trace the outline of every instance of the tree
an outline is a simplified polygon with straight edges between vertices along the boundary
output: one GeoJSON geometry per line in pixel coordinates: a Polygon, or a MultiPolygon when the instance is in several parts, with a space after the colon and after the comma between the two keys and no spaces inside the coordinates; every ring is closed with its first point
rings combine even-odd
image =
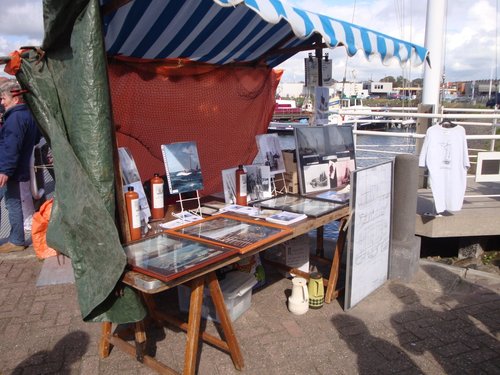
{"type": "Polygon", "coordinates": [[[423,87],[423,79],[421,78],[417,78],[412,81],[412,87],[423,87]]]}
{"type": "Polygon", "coordinates": [[[403,76],[398,76],[394,84],[394,87],[405,87],[405,80],[403,76]]]}
{"type": "Polygon", "coordinates": [[[395,83],[396,81],[396,79],[392,76],[387,76],[385,77],[379,81],[383,82],[388,82],[395,83]]]}

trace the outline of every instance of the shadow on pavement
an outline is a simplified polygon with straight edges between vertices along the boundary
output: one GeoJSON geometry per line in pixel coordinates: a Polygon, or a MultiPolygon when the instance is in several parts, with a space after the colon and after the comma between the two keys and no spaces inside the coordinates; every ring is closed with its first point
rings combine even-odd
{"type": "Polygon", "coordinates": [[[80,360],[87,351],[89,343],[89,335],[82,331],[76,331],[66,335],[62,339],[57,342],[51,351],[41,351],[37,352],[16,366],[12,373],[14,375],[20,375],[24,373],[56,373],[60,375],[70,375],[72,372],[71,368],[72,364],[80,360]]]}
{"type": "Polygon", "coordinates": [[[356,373],[363,375],[382,373],[421,373],[419,368],[406,353],[388,341],[374,336],[369,332],[368,328],[362,320],[352,316],[344,314],[333,316],[332,321],[339,333],[340,338],[346,343],[351,351],[357,355],[357,369],[356,373]]]}
{"type": "Polygon", "coordinates": [[[422,266],[423,270],[435,281],[442,291],[438,297],[430,301],[431,307],[425,306],[416,291],[403,284],[389,284],[389,289],[393,295],[397,297],[404,306],[402,311],[392,315],[390,322],[398,337],[400,346],[409,353],[434,359],[434,366],[440,366],[446,374],[463,373],[495,373],[498,369],[497,365],[499,345],[496,335],[498,335],[500,324],[498,317],[498,309],[500,305],[496,292],[484,287],[467,281],[456,274],[443,268],[436,269],[432,266],[422,266]]]}

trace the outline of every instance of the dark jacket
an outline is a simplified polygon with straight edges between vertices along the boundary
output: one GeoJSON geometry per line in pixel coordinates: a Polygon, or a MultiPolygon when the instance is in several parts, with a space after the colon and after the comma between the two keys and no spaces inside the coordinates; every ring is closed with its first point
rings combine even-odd
{"type": "Polygon", "coordinates": [[[34,119],[26,104],[18,104],[5,112],[4,117],[4,123],[0,131],[0,173],[6,174],[10,180],[19,181],[28,181],[30,178],[30,160],[34,146],[39,142],[41,135],[34,119]]]}

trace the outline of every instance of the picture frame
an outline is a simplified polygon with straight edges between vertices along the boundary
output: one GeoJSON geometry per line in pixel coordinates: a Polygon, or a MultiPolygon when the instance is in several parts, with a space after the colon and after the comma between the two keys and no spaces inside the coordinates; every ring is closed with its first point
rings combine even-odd
{"type": "Polygon", "coordinates": [[[351,126],[328,125],[323,126],[295,127],[294,132],[296,144],[296,153],[299,187],[300,192],[304,195],[328,190],[349,185],[350,172],[355,169],[355,154],[353,134],[351,126]]]}
{"type": "Polygon", "coordinates": [[[312,198],[330,201],[338,203],[342,203],[347,205],[349,202],[350,196],[350,192],[345,192],[344,189],[340,190],[336,189],[332,189],[332,190],[323,191],[318,193],[314,193],[309,195],[307,195],[307,197],[312,198]]]}
{"type": "Polygon", "coordinates": [[[168,234],[188,239],[212,244],[236,250],[241,254],[244,254],[259,247],[272,243],[274,241],[293,233],[293,229],[273,223],[269,223],[265,221],[247,219],[225,214],[218,214],[193,223],[185,225],[173,229],[165,230],[168,234]]]}
{"type": "Polygon", "coordinates": [[[381,163],[357,170],[352,173],[353,181],[350,204],[351,215],[347,238],[347,246],[345,294],[344,310],[349,310],[385,283],[389,277],[389,268],[391,259],[394,181],[394,162],[390,160],[381,163]]]}
{"type": "Polygon", "coordinates": [[[286,211],[307,215],[309,217],[319,217],[344,207],[347,204],[338,203],[328,200],[309,197],[293,194],[283,194],[254,203],[254,205],[258,204],[262,208],[276,209],[286,211]]]}
{"type": "Polygon", "coordinates": [[[185,238],[180,238],[166,234],[166,232],[128,244],[123,247],[126,255],[129,268],[135,271],[158,279],[165,282],[168,282],[194,271],[225,259],[237,253],[234,249],[226,247],[222,247],[211,244],[203,243],[185,238]]]}
{"type": "Polygon", "coordinates": [[[496,151],[492,151],[488,152],[478,152],[477,157],[476,171],[475,180],[477,182],[496,182],[500,181],[500,152],[496,151]]]}

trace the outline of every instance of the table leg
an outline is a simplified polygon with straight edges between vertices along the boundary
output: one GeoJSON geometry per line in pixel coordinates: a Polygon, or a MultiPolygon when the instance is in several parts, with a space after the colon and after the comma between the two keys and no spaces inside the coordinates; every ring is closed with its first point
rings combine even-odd
{"type": "Polygon", "coordinates": [[[136,358],[139,362],[143,363],[144,361],[144,356],[146,345],[146,337],[144,325],[144,321],[140,321],[135,323],[135,340],[136,354],[136,358]]]}
{"type": "Polygon", "coordinates": [[[200,332],[200,326],[203,298],[204,276],[194,279],[191,283],[191,290],[190,305],[187,332],[187,339],[185,352],[184,375],[190,375],[195,374],[200,332]]]}
{"type": "Polygon", "coordinates": [[[316,237],[317,238],[316,245],[316,256],[324,257],[324,226],[321,226],[316,229],[317,234],[316,237]]]}
{"type": "Polygon", "coordinates": [[[340,262],[347,234],[346,227],[347,222],[347,218],[340,219],[339,228],[339,233],[336,245],[333,256],[332,264],[328,281],[327,286],[325,297],[325,302],[330,303],[336,291],[336,287],[339,275],[340,266],[340,262]]]}
{"type": "Polygon", "coordinates": [[[230,319],[227,310],[224,300],[223,294],[216,276],[215,272],[210,272],[207,276],[211,296],[220,321],[221,326],[224,334],[224,337],[228,345],[231,358],[236,369],[241,370],[243,369],[244,365],[243,357],[230,319]]]}
{"type": "Polygon", "coordinates": [[[111,334],[112,324],[111,322],[103,322],[101,326],[101,337],[99,345],[99,354],[100,358],[106,358],[109,356],[111,348],[110,338],[111,334]]]}

